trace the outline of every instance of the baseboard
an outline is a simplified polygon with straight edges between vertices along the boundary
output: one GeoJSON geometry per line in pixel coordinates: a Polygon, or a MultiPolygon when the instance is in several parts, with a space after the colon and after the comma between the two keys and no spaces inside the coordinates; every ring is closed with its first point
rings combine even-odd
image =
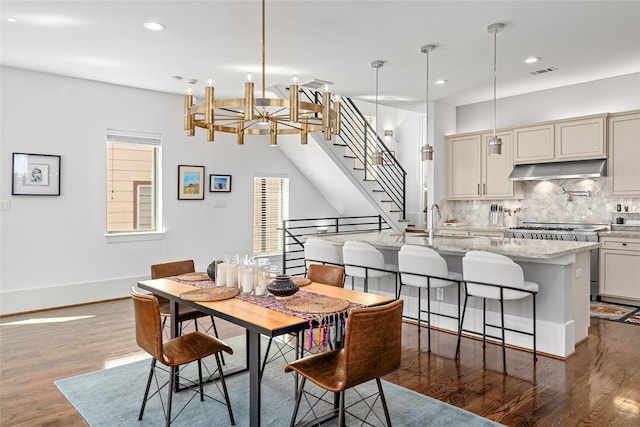
{"type": "Polygon", "coordinates": [[[30,312],[101,301],[129,297],[131,286],[135,286],[138,281],[147,280],[148,276],[122,278],[92,282],[61,285],[49,287],[2,292],[0,292],[0,317],[20,313],[30,312]]]}

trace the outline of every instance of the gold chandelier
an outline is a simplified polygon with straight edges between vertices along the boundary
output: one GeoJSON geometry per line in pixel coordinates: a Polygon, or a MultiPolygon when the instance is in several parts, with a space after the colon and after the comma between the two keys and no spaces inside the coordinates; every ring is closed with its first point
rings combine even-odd
{"type": "Polygon", "coordinates": [[[269,135],[271,146],[277,145],[277,135],[300,134],[302,144],[307,144],[309,132],[324,131],[324,140],[331,140],[334,134],[340,134],[340,98],[336,95],[333,100],[327,84],[324,88],[321,103],[308,102],[299,100],[300,89],[297,77],[292,78],[289,88],[289,99],[269,98],[265,97],[265,0],[262,0],[262,97],[256,98],[254,94],[254,83],[249,73],[244,85],[244,98],[215,100],[213,79],[208,80],[205,89],[204,102],[195,105],[191,88],[187,89],[184,100],[184,126],[188,136],[194,136],[196,127],[207,129],[207,141],[214,141],[214,131],[237,134],[237,144],[244,144],[244,135],[269,135]]]}

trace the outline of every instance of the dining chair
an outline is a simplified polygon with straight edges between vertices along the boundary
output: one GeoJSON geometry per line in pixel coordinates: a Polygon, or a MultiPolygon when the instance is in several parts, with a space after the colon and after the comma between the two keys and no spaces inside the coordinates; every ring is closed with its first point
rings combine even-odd
{"type": "MultiPolygon", "coordinates": [[[[222,394],[227,407],[231,425],[235,425],[234,417],[230,403],[219,355],[223,351],[229,354],[233,354],[233,350],[222,341],[209,335],[196,331],[165,341],[162,336],[161,316],[159,302],[153,294],[139,294],[132,287],[131,291],[134,307],[136,331],[136,343],[152,357],[151,366],[139,415],[138,420],[142,420],[147,402],[156,395],[160,398],[162,389],[167,388],[167,402],[165,416],[167,427],[173,422],[193,399],[188,399],[184,406],[173,419],[171,418],[173,394],[178,373],[177,368],[197,360],[198,376],[198,382],[187,380],[182,376],[179,380],[185,388],[189,389],[200,395],[200,400],[204,401],[204,392],[202,370],[202,359],[211,355],[215,356],[220,385],[218,387],[222,394]],[[169,368],[169,378],[162,384],[158,383],[157,362],[169,368]],[[149,396],[150,387],[155,374],[158,390],[149,396]]],[[[213,400],[220,400],[207,396],[213,400]]]]}
{"type": "Polygon", "coordinates": [[[319,238],[310,237],[306,239],[304,246],[305,266],[307,270],[310,265],[315,263],[332,265],[337,266],[342,266],[343,262],[341,249],[330,242],[319,238]]]}
{"type": "Polygon", "coordinates": [[[311,264],[308,268],[307,277],[310,281],[338,287],[344,287],[345,268],[331,265],[311,264]]]}
{"type": "Polygon", "coordinates": [[[537,359],[536,346],[536,297],[539,287],[537,283],[525,281],[522,267],[509,258],[503,255],[482,251],[468,251],[463,258],[463,279],[466,292],[458,336],[455,356],[457,360],[460,349],[461,333],[466,332],[477,335],[481,333],[463,328],[468,298],[473,297],[482,298],[483,304],[483,328],[482,332],[483,342],[483,348],[486,348],[486,337],[500,340],[502,345],[503,372],[507,374],[505,342],[505,331],[532,336],[533,340],[533,355],[534,363],[537,359]],[[505,327],[504,305],[505,301],[522,299],[532,297],[532,317],[533,323],[532,332],[505,327]],[[499,301],[500,310],[500,324],[496,325],[487,323],[487,316],[486,303],[487,299],[499,301]],[[500,336],[488,335],[486,331],[487,326],[500,329],[500,336]]]}
{"type": "Polygon", "coordinates": [[[368,284],[370,278],[374,278],[387,277],[393,275],[395,280],[395,286],[394,297],[397,297],[398,289],[397,265],[391,264],[386,264],[382,252],[373,246],[367,243],[358,241],[346,241],[343,247],[343,259],[346,276],[351,276],[352,290],[354,287],[354,278],[359,278],[363,279],[363,291],[368,293],[368,284]]]}
{"type": "MultiPolygon", "coordinates": [[[[339,426],[345,426],[345,416],[348,411],[345,407],[345,390],[375,379],[387,425],[392,426],[380,378],[394,371],[400,366],[402,347],[401,339],[403,300],[398,300],[382,306],[352,309],[348,316],[346,327],[344,348],[308,356],[285,366],[285,372],[295,372],[302,376],[290,425],[295,426],[303,394],[308,402],[310,397],[318,398],[318,403],[323,400],[325,395],[330,392],[337,393],[339,402],[339,426]],[[325,391],[320,397],[305,389],[307,378],[325,391]]],[[[370,406],[369,414],[374,409],[370,406]]],[[[361,400],[368,405],[366,399],[361,400]]],[[[313,409],[309,412],[315,413],[313,409]]]]}
{"type": "MultiPolygon", "coordinates": [[[[156,279],[177,276],[195,272],[194,260],[184,260],[151,265],[151,278],[156,279]]],[[[197,332],[198,329],[198,320],[206,317],[210,317],[214,336],[219,337],[214,317],[190,307],[179,304],[178,316],[179,334],[181,334],[183,322],[194,321],[194,327],[197,332]]],[[[163,328],[166,324],[166,320],[170,319],[170,301],[167,299],[158,295],[155,295],[159,302],[160,306],[160,312],[163,320],[162,322],[163,328]]],[[[207,331],[206,326],[202,325],[207,331]]]]}
{"type": "Polygon", "coordinates": [[[427,316],[428,346],[428,351],[431,352],[431,315],[455,319],[459,327],[460,311],[460,290],[462,278],[462,273],[448,271],[447,261],[436,251],[428,247],[412,245],[403,245],[398,254],[398,267],[400,279],[400,284],[397,298],[399,299],[404,285],[418,288],[418,303],[417,318],[418,332],[421,333],[421,314],[426,312],[427,316]],[[457,306],[456,315],[434,312],[431,308],[431,289],[444,289],[457,283],[457,306]],[[421,309],[421,291],[425,287],[427,291],[427,310],[421,309]]]}

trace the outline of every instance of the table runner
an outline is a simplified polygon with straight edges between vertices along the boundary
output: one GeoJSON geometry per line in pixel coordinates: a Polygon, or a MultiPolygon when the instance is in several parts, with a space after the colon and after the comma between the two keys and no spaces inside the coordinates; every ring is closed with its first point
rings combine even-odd
{"type": "MultiPolygon", "coordinates": [[[[363,305],[349,301],[349,308],[340,312],[324,314],[325,315],[302,313],[290,310],[285,307],[286,299],[276,299],[273,295],[261,296],[257,296],[253,294],[240,294],[234,297],[253,304],[254,304],[307,320],[309,323],[309,333],[308,346],[310,350],[313,346],[314,340],[317,345],[325,345],[333,342],[335,348],[336,341],[341,341],[344,336],[346,319],[350,310],[355,307],[360,308],[364,307],[363,305]]],[[[210,288],[215,287],[215,282],[211,280],[207,281],[189,281],[180,279],[172,276],[172,280],[201,288],[210,288]]],[[[311,298],[320,296],[320,294],[300,290],[291,298],[311,298]]]]}

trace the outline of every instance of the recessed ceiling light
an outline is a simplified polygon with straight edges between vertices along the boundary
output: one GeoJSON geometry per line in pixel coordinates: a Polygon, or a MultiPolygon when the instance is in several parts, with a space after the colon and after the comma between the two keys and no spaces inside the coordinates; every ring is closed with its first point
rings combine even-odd
{"type": "Polygon", "coordinates": [[[166,28],[165,27],[163,24],[155,22],[147,22],[143,24],[144,28],[145,28],[152,31],[162,31],[166,28]]]}
{"type": "Polygon", "coordinates": [[[13,18],[7,18],[8,23],[9,22],[13,22],[11,23],[16,22],[17,22],[17,19],[13,18]]]}
{"type": "Polygon", "coordinates": [[[448,80],[443,79],[439,79],[435,81],[435,84],[440,85],[444,84],[448,82],[448,80]]]}
{"type": "Polygon", "coordinates": [[[528,57],[522,62],[529,64],[535,63],[541,60],[541,58],[539,57],[528,57]]]}

